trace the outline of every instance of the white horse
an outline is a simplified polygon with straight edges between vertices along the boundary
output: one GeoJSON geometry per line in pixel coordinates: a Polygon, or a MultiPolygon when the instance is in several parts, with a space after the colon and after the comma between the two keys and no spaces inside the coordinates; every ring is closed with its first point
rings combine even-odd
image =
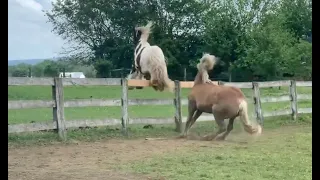
{"type": "Polygon", "coordinates": [[[174,91],[174,83],[168,76],[166,60],[163,52],[160,47],[155,45],[151,46],[148,42],[148,38],[151,31],[152,24],[150,21],[146,26],[136,27],[135,30],[135,39],[139,39],[134,52],[134,64],[130,73],[128,76],[128,79],[143,79],[145,78],[150,81],[151,86],[157,91],[163,91],[165,88],[172,92],[174,91]]]}

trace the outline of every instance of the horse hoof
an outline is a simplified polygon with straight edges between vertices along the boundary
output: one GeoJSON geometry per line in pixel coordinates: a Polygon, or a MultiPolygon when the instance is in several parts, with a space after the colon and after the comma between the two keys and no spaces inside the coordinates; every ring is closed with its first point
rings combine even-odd
{"type": "Polygon", "coordinates": [[[211,141],[215,138],[211,136],[213,135],[204,135],[206,136],[202,136],[201,139],[203,141],[211,141]]]}
{"type": "Polygon", "coordinates": [[[215,138],[214,136],[214,141],[224,141],[226,137],[225,137],[221,135],[219,136],[218,134],[215,138]]]}
{"type": "Polygon", "coordinates": [[[181,135],[180,135],[176,138],[181,139],[188,137],[187,136],[183,134],[181,135]]]}
{"type": "Polygon", "coordinates": [[[221,137],[218,137],[213,140],[215,141],[224,141],[225,139],[221,137]]]}
{"type": "Polygon", "coordinates": [[[254,135],[258,136],[262,134],[262,129],[261,125],[257,125],[257,132],[254,133],[254,135]]]}

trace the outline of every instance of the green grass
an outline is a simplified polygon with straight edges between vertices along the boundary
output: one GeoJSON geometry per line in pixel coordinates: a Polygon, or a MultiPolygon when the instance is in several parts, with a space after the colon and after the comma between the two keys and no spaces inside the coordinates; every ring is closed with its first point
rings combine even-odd
{"type": "MultiPolygon", "coordinates": [[[[121,98],[121,87],[117,86],[69,86],[64,88],[64,96],[66,100],[73,99],[87,99],[91,97],[97,99],[117,99],[121,98]]],[[[8,100],[48,100],[52,99],[50,86],[8,86],[8,100]]],[[[128,92],[129,98],[145,99],[154,98],[161,99],[174,98],[173,94],[166,92],[161,92],[161,93],[154,91],[151,87],[147,87],[142,90],[132,90],[128,92]]],[[[288,94],[288,87],[281,87],[281,91],[277,88],[262,88],[260,91],[261,95],[266,96],[272,95],[275,96],[285,95],[288,94]]],[[[312,94],[312,88],[306,87],[297,87],[297,92],[303,94],[312,94]]],[[[252,89],[242,89],[247,97],[252,97],[252,89]]],[[[190,89],[181,89],[181,96],[186,98],[188,93],[189,93],[190,89]]]]}
{"type": "MultiPolygon", "coordinates": [[[[121,88],[117,86],[110,87],[104,86],[72,86],[64,88],[64,95],[66,100],[73,99],[88,99],[91,97],[97,99],[103,98],[104,99],[120,99],[121,95],[121,88]]],[[[120,119],[121,115],[121,107],[80,107],[76,108],[65,108],[65,114],[66,120],[89,119],[97,119],[116,118],[120,119]]],[[[47,86],[8,86],[8,100],[47,100],[51,99],[51,87],[47,86]]],[[[28,109],[8,110],[8,124],[14,124],[36,122],[48,121],[52,120],[52,109],[48,108],[41,108],[37,109],[28,109]]],[[[146,105],[142,106],[129,106],[129,117],[133,118],[140,117],[174,117],[174,106],[159,106],[146,105]]],[[[135,90],[129,91],[129,98],[146,99],[173,99],[173,94],[166,92],[156,92],[151,88],[148,87],[142,90],[135,90]]],[[[263,103],[262,106],[264,112],[278,110],[290,109],[290,102],[280,102],[278,103],[263,103]]],[[[277,88],[261,88],[261,96],[279,96],[288,94],[288,87],[281,87],[281,91],[277,88]]],[[[305,94],[312,94],[312,88],[298,87],[298,93],[305,94]]],[[[299,108],[303,108],[312,107],[311,101],[301,101],[297,104],[299,108]]],[[[252,89],[242,89],[248,98],[251,98],[252,94],[252,89]]],[[[182,98],[187,98],[187,95],[191,89],[182,89],[182,98]]],[[[182,106],[182,115],[187,117],[187,110],[186,106],[182,106]]],[[[253,106],[251,102],[249,105],[249,110],[253,111],[253,106]]]]}
{"type": "MultiPolygon", "coordinates": [[[[65,108],[65,114],[66,120],[93,119],[98,119],[115,118],[120,119],[121,115],[121,107],[80,107],[76,108],[65,108]]],[[[36,122],[50,121],[53,119],[52,114],[52,109],[48,108],[41,108],[37,109],[28,109],[8,110],[8,124],[15,124],[36,122]]],[[[147,117],[162,118],[174,117],[175,111],[174,107],[172,106],[146,105],[141,106],[129,106],[129,118],[142,118],[147,117]]],[[[290,102],[281,102],[279,103],[266,103],[262,104],[263,112],[278,110],[290,109],[290,102]]],[[[299,108],[307,108],[312,106],[310,101],[302,101],[298,103],[299,108]]],[[[187,106],[182,106],[182,115],[187,117],[187,106]]],[[[249,110],[253,113],[253,105],[249,103],[249,110]]]]}
{"type": "MultiPolygon", "coordinates": [[[[153,125],[152,128],[143,128],[143,125],[131,125],[128,127],[129,137],[124,137],[121,131],[121,126],[109,126],[92,128],[76,129],[69,129],[67,134],[68,138],[67,143],[75,141],[98,141],[103,139],[116,138],[127,138],[132,139],[148,137],[169,137],[176,136],[180,133],[174,131],[175,127],[174,124],[167,124],[163,125],[153,125]]],[[[43,131],[39,132],[30,132],[15,134],[8,134],[8,145],[16,145],[21,146],[28,145],[45,145],[60,142],[57,133],[54,131],[43,131]]],[[[299,116],[298,120],[294,121],[290,120],[290,116],[286,116],[272,117],[265,118],[264,128],[271,129],[279,128],[279,127],[291,125],[310,125],[312,120],[312,114],[304,114],[299,116]]],[[[191,131],[198,134],[202,134],[211,133],[216,127],[214,121],[209,121],[207,122],[197,122],[195,126],[191,131]]],[[[241,130],[242,128],[239,123],[239,121],[236,121],[234,131],[236,132],[241,130]]]]}
{"type": "MultiPolygon", "coordinates": [[[[210,142],[199,145],[196,141],[192,147],[189,146],[169,154],[169,153],[154,156],[148,159],[144,159],[115,167],[127,172],[142,174],[155,179],[163,179],[178,180],[183,179],[188,180],[199,179],[203,180],[216,179],[245,180],[266,180],[270,179],[277,180],[306,179],[312,179],[312,127],[311,129],[312,117],[309,113],[299,117],[297,121],[290,121],[288,116],[274,117],[266,118],[263,135],[255,141],[246,143],[241,143],[241,138],[236,134],[240,134],[241,128],[238,121],[233,132],[229,136],[230,139],[239,139],[232,142],[229,141],[216,143],[210,142]]],[[[203,123],[192,130],[202,134],[210,132],[212,125],[203,123]]]]}
{"type": "Polygon", "coordinates": [[[179,180],[183,179],[188,180],[199,179],[203,180],[208,179],[250,180],[265,180],[274,179],[272,180],[312,179],[312,138],[311,127],[305,126],[292,131],[288,134],[283,133],[274,135],[267,138],[263,138],[259,141],[245,145],[234,144],[220,145],[210,145],[193,148],[184,149],[174,153],[157,156],[149,159],[128,164],[122,166],[123,169],[156,177],[164,177],[171,180],[179,180]]]}

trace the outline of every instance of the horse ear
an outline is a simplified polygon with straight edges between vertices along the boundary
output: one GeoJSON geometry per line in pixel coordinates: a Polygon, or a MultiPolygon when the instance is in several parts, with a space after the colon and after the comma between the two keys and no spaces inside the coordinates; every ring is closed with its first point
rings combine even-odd
{"type": "Polygon", "coordinates": [[[133,39],[135,44],[138,42],[141,36],[141,32],[139,27],[135,27],[133,31],[133,39]]]}
{"type": "Polygon", "coordinates": [[[135,44],[137,38],[136,35],[136,28],[133,28],[133,40],[135,44]]]}

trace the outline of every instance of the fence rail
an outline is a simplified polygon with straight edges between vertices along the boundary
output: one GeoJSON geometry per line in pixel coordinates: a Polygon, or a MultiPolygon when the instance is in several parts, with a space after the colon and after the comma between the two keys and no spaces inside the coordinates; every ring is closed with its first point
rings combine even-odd
{"type": "MultiPolygon", "coordinates": [[[[183,82],[175,81],[175,99],[128,99],[128,86],[140,86],[145,87],[149,86],[149,81],[143,80],[129,80],[117,78],[89,78],[81,79],[69,78],[65,79],[57,78],[24,78],[8,78],[8,86],[32,86],[37,85],[52,86],[52,100],[22,100],[8,101],[8,110],[13,109],[40,108],[53,108],[54,121],[50,122],[33,123],[8,125],[8,133],[21,132],[25,132],[57,129],[61,138],[66,139],[66,129],[70,128],[87,127],[93,127],[111,125],[122,125],[125,133],[128,125],[129,124],[159,124],[176,123],[177,130],[181,132],[182,122],[186,122],[186,117],[182,117],[181,110],[181,106],[188,104],[187,99],[181,99],[180,92],[181,88],[192,88],[194,82],[183,82]],[[122,99],[77,99],[64,101],[63,92],[63,86],[74,86],[72,85],[93,86],[91,85],[106,86],[122,86],[122,99]],[[65,121],[64,112],[64,107],[89,107],[92,106],[122,106],[122,117],[118,119],[95,119],[71,120],[65,121]],[[128,113],[128,107],[134,105],[174,105],[176,110],[174,118],[129,118],[128,113]]],[[[226,86],[232,86],[240,88],[248,88],[253,89],[253,99],[246,99],[255,105],[255,113],[251,115],[262,123],[264,117],[284,115],[291,115],[294,120],[298,113],[311,113],[313,108],[297,108],[297,100],[311,100],[313,95],[303,94],[297,95],[296,88],[298,86],[312,87],[312,81],[289,81],[249,82],[221,82],[215,81],[216,84],[222,84],[226,86]],[[260,97],[260,88],[273,87],[278,87],[280,86],[289,86],[289,95],[276,97],[270,96],[264,97],[260,97]],[[264,113],[260,103],[280,102],[291,101],[291,109],[264,113]]],[[[206,121],[214,119],[212,115],[207,116],[203,115],[197,121],[206,121]]]]}
{"type": "MultiPolygon", "coordinates": [[[[64,107],[94,107],[115,106],[121,106],[121,99],[76,99],[74,100],[68,100],[64,102],[64,107]]],[[[8,102],[8,109],[22,109],[43,108],[50,108],[55,107],[55,102],[52,100],[13,100],[8,102]]],[[[128,99],[128,105],[174,105],[174,100],[170,99],[128,99]]],[[[286,101],[290,101],[290,96],[281,96],[277,97],[269,96],[267,97],[261,97],[261,103],[282,102],[286,101]]],[[[313,95],[303,94],[298,96],[298,100],[311,100],[313,95]]],[[[188,101],[187,99],[181,99],[181,105],[187,105],[188,101]]],[[[247,98],[248,102],[253,102],[253,99],[248,99],[247,98]]]]}

